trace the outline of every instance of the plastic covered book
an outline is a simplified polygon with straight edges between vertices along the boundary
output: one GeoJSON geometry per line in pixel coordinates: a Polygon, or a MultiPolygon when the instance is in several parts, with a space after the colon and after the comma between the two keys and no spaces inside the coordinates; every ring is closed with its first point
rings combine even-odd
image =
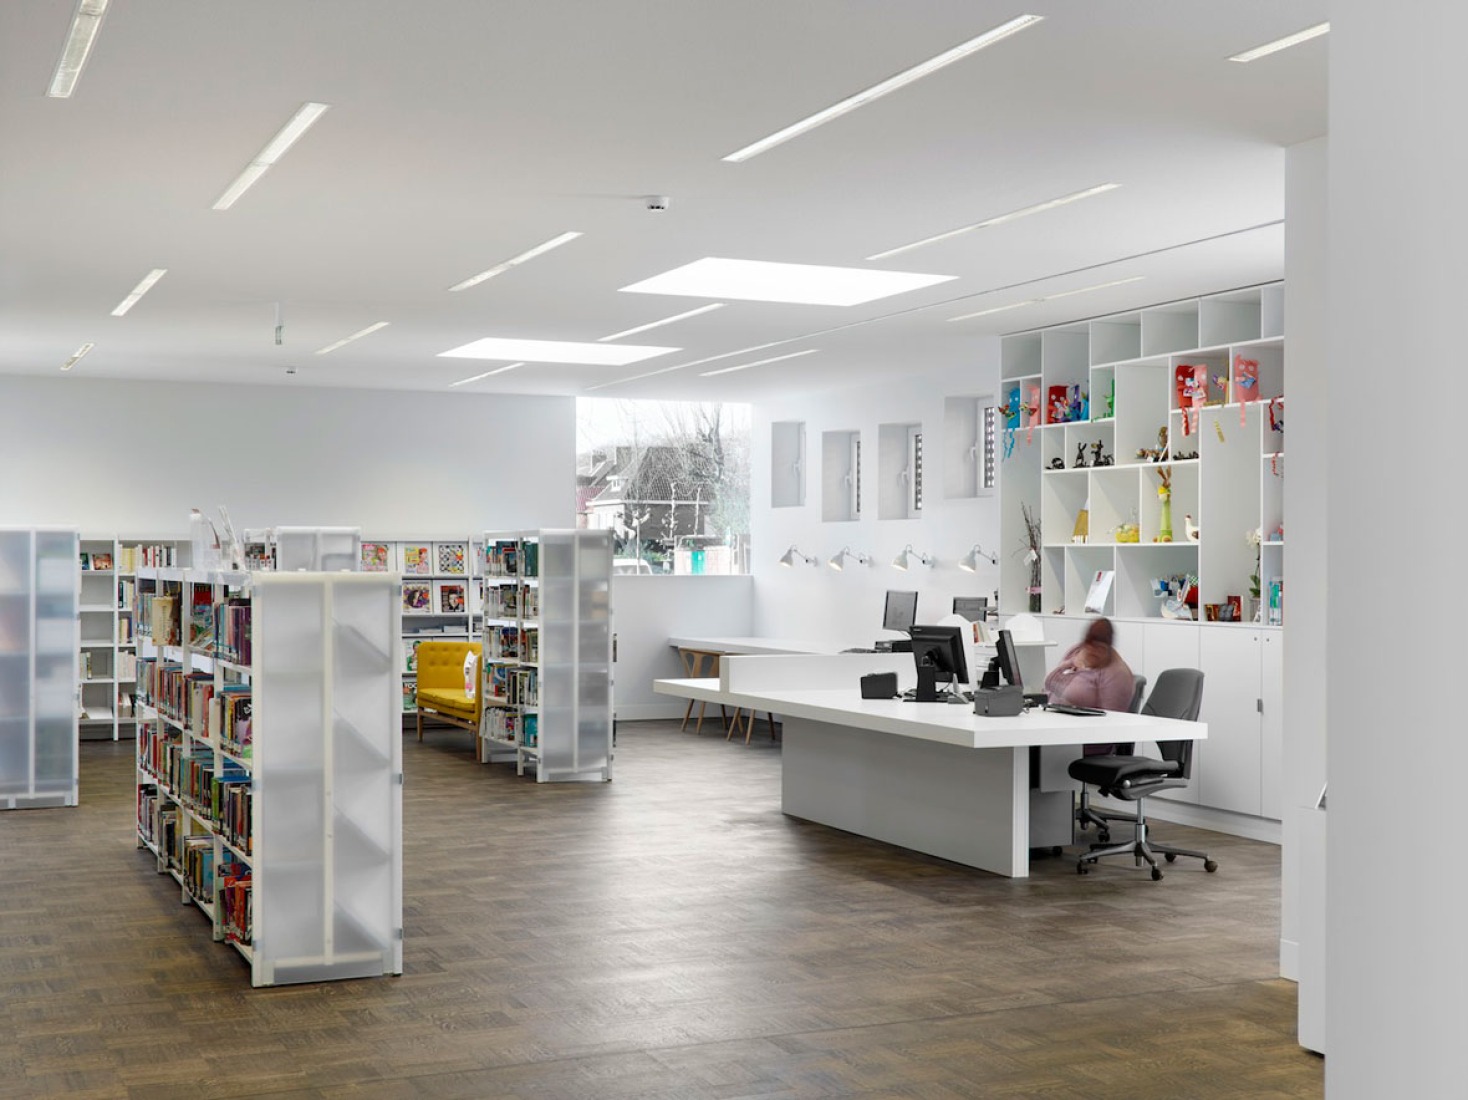
{"type": "Polygon", "coordinates": [[[389,572],[391,568],[391,550],[389,544],[378,542],[365,542],[361,543],[361,571],[366,572],[389,572]]]}
{"type": "Polygon", "coordinates": [[[430,587],[429,582],[405,581],[403,585],[403,610],[410,613],[415,612],[423,613],[431,611],[430,587]]]}
{"type": "Polygon", "coordinates": [[[437,572],[444,574],[454,574],[461,575],[467,572],[466,568],[468,549],[466,543],[458,542],[435,544],[437,560],[437,572]]]}
{"type": "Polygon", "coordinates": [[[422,575],[430,575],[433,571],[432,549],[428,544],[406,543],[402,547],[402,570],[403,574],[422,575]]]}

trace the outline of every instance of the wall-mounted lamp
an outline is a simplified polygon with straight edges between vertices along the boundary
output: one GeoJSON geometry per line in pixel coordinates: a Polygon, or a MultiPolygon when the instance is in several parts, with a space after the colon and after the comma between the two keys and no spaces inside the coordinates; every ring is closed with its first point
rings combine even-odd
{"type": "Polygon", "coordinates": [[[906,572],[913,559],[922,565],[931,567],[936,563],[931,556],[915,551],[912,545],[908,544],[893,561],[893,567],[906,572]]]}
{"type": "Polygon", "coordinates": [[[960,569],[969,572],[976,572],[980,560],[985,560],[992,564],[997,565],[997,554],[985,552],[979,544],[975,544],[971,549],[958,563],[960,569]]]}
{"type": "Polygon", "coordinates": [[[828,560],[827,564],[836,571],[843,571],[846,559],[850,558],[862,565],[868,565],[872,562],[869,556],[853,551],[849,547],[844,547],[828,560]]]}
{"type": "Polygon", "coordinates": [[[786,567],[792,567],[798,561],[804,564],[815,566],[818,562],[816,558],[803,554],[796,546],[792,545],[780,558],[779,564],[786,567]]]}

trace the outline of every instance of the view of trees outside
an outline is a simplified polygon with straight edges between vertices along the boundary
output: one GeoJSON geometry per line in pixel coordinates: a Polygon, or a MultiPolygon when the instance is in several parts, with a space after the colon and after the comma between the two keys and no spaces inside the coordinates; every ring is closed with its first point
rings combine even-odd
{"type": "Polygon", "coordinates": [[[725,574],[748,572],[750,496],[750,408],[743,404],[648,401],[577,398],[577,468],[578,522],[581,527],[613,530],[615,541],[614,573],[725,574]]]}

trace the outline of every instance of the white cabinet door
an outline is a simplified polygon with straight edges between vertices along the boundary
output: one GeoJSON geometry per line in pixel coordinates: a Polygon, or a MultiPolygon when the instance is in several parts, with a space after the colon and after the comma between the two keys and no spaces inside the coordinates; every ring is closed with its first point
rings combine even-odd
{"type": "MultiPolygon", "coordinates": [[[[1119,650],[1135,672],[1146,676],[1148,694],[1163,670],[1171,668],[1201,668],[1200,647],[1200,628],[1198,624],[1187,622],[1157,622],[1141,624],[1142,642],[1139,661],[1133,661],[1133,651],[1128,642],[1137,632],[1138,624],[1119,624],[1117,640],[1119,650]]],[[[1188,787],[1164,792],[1156,797],[1181,802],[1196,803],[1200,800],[1197,776],[1197,758],[1195,754],[1194,778],[1188,787]]],[[[1151,753],[1156,750],[1150,746],[1144,748],[1138,750],[1151,753]]],[[[1205,681],[1204,698],[1208,698],[1208,685],[1205,681]]]]}
{"type": "Polygon", "coordinates": [[[1256,629],[1211,628],[1201,632],[1201,667],[1205,674],[1201,717],[1208,725],[1208,738],[1195,751],[1193,782],[1201,805],[1253,815],[1261,814],[1260,631],[1256,629]]]}
{"type": "Polygon", "coordinates": [[[1265,630],[1261,633],[1261,812],[1264,817],[1280,820],[1283,815],[1283,705],[1284,701],[1283,632],[1278,630],[1265,630]]]}

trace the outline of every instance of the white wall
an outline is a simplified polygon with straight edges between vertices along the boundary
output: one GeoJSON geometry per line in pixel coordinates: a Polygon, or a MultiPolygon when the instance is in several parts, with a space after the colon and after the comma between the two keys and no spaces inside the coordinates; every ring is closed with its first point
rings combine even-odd
{"type": "Polygon", "coordinates": [[[617,660],[614,671],[614,710],[619,720],[681,717],[687,702],[654,695],[651,686],[654,679],[683,677],[685,673],[677,653],[668,644],[669,636],[748,636],[752,631],[752,579],[747,576],[647,576],[627,575],[613,577],[614,630],[617,637],[617,660]]]}
{"type": "Polygon", "coordinates": [[[87,531],[186,535],[190,506],[212,515],[219,504],[227,506],[237,530],[283,524],[361,526],[366,534],[405,535],[575,524],[575,410],[572,398],[113,381],[0,376],[0,524],[74,524],[87,531]]]}
{"type": "Polygon", "coordinates": [[[1280,958],[1281,976],[1294,979],[1299,975],[1301,816],[1315,802],[1325,781],[1328,696],[1323,676],[1307,674],[1327,656],[1327,599],[1328,549],[1325,483],[1328,477],[1330,422],[1325,402],[1311,398],[1327,388],[1328,280],[1327,138],[1320,138],[1286,150],[1285,327],[1288,343],[1286,391],[1289,396],[1284,514],[1287,532],[1289,622],[1283,636],[1286,685],[1284,704],[1283,793],[1280,958]]]}
{"type": "Polygon", "coordinates": [[[960,571],[955,564],[975,542],[1000,555],[1016,548],[999,547],[998,495],[950,501],[944,498],[944,396],[998,395],[998,339],[976,338],[969,366],[940,378],[898,378],[879,386],[786,400],[773,407],[755,407],[752,437],[752,523],[755,629],[760,634],[856,645],[896,636],[880,631],[886,589],[918,590],[918,621],[933,621],[949,613],[954,595],[982,595],[991,597],[999,582],[999,568],[983,562],[977,574],[960,571]],[[912,422],[923,425],[925,503],[921,519],[877,520],[878,425],[912,422]],[[828,523],[821,519],[822,432],[859,429],[862,442],[862,519],[828,523]],[[804,420],[807,440],[806,501],[803,507],[771,508],[771,421],[804,420]],[[937,559],[934,569],[916,565],[901,573],[890,564],[907,543],[937,559]],[[840,574],[826,566],[826,560],[845,545],[873,557],[873,565],[863,567],[850,561],[840,574]],[[818,566],[781,567],[777,560],[791,544],[821,560],[818,566]]]}
{"type": "MultiPolygon", "coordinates": [[[[1328,978],[1326,1093],[1333,1100],[1461,1096],[1468,944],[1463,925],[1468,886],[1457,858],[1468,773],[1468,723],[1463,710],[1464,652],[1458,599],[1464,567],[1463,316],[1468,217],[1462,182],[1468,178],[1468,134],[1459,117],[1468,89],[1461,44],[1468,39],[1468,5],[1450,4],[1391,5],[1374,0],[1335,0],[1331,9],[1329,192],[1330,215],[1329,386],[1309,399],[1291,386],[1290,418],[1302,399],[1324,400],[1331,423],[1326,482],[1331,585],[1328,594],[1326,693],[1329,699],[1328,978]]],[[[1291,548],[1290,577],[1309,566],[1291,548]]]]}

